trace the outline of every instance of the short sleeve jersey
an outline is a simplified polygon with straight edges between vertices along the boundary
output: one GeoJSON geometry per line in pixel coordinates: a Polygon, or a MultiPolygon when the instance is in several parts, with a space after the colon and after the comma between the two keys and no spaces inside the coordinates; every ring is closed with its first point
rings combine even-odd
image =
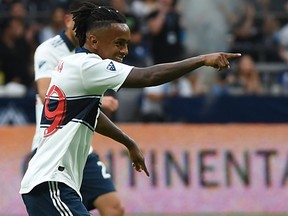
{"type": "MultiPolygon", "coordinates": [[[[63,31],[59,35],[52,37],[54,38],[49,39],[38,46],[35,52],[34,57],[34,63],[35,81],[36,81],[42,78],[50,78],[52,72],[57,66],[60,59],[61,58],[75,53],[75,46],[72,44],[63,31]]],[[[32,145],[32,150],[37,149],[39,141],[41,137],[40,130],[39,131],[40,120],[42,112],[43,106],[42,102],[38,94],[36,96],[36,129],[32,145]]]]}
{"type": "Polygon", "coordinates": [[[33,189],[36,185],[46,181],[55,181],[62,182],[74,189],[81,196],[79,191],[82,179],[84,166],[88,155],[92,137],[97,124],[97,118],[99,114],[102,97],[106,90],[111,89],[117,92],[129,74],[133,67],[109,59],[103,60],[98,55],[91,53],[84,49],[79,49],[78,53],[63,58],[59,63],[56,70],[52,72],[51,82],[49,87],[44,106],[40,124],[41,132],[45,135],[41,139],[36,153],[29,163],[29,166],[21,183],[20,193],[27,193],[33,189]]]}

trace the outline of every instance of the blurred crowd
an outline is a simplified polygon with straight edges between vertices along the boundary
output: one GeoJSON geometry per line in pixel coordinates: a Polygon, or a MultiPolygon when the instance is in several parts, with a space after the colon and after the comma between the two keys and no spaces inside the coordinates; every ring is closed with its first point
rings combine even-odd
{"type": "MultiPolygon", "coordinates": [[[[156,87],[152,87],[139,90],[123,89],[115,95],[121,103],[117,119],[126,121],[135,120],[135,116],[141,116],[142,121],[163,121],[163,99],[176,96],[183,97],[192,97],[202,95],[213,95],[217,96],[226,95],[288,95],[288,0],[130,0],[103,0],[126,15],[128,24],[131,30],[131,42],[129,46],[129,55],[125,58],[125,63],[141,67],[166,62],[180,60],[186,57],[220,51],[242,53],[242,57],[237,60],[233,61],[230,69],[219,72],[212,68],[203,67],[176,81],[156,87]],[[125,112],[128,106],[130,112],[125,112]]],[[[36,46],[64,30],[64,15],[71,0],[0,0],[0,97],[22,97],[28,94],[35,94],[33,67],[33,57],[36,46]]]]}

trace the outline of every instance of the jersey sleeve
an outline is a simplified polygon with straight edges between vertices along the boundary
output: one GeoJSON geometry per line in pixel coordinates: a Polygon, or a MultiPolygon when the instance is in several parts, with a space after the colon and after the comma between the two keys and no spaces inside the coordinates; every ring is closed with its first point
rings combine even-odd
{"type": "Polygon", "coordinates": [[[85,62],[82,66],[82,76],[84,85],[86,89],[92,92],[104,92],[108,89],[111,89],[115,91],[118,91],[122,85],[129,74],[133,67],[133,66],[126,65],[109,59],[101,60],[91,57],[91,59],[85,62]]]}
{"type": "Polygon", "coordinates": [[[58,60],[54,53],[48,47],[40,45],[36,50],[34,56],[34,66],[35,80],[37,80],[43,78],[50,78],[51,76],[51,72],[54,70],[58,63],[58,60]]]}

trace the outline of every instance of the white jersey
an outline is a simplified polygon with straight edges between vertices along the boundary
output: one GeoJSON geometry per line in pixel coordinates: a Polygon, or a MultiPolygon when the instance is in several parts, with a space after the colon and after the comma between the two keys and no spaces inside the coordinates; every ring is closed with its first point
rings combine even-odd
{"type": "MultiPolygon", "coordinates": [[[[35,81],[36,81],[42,78],[51,78],[51,73],[57,66],[60,59],[61,58],[75,53],[75,48],[74,46],[67,37],[63,31],[61,34],[54,37],[44,42],[40,45],[37,48],[34,55],[34,63],[35,81]]],[[[32,151],[38,147],[39,141],[41,137],[39,128],[41,115],[42,114],[43,104],[38,94],[36,96],[36,109],[35,107],[36,115],[36,129],[32,145],[32,151]]]]}
{"type": "Polygon", "coordinates": [[[20,193],[27,193],[33,189],[36,185],[46,181],[53,181],[62,182],[74,189],[81,198],[80,189],[84,167],[87,158],[92,137],[96,126],[103,94],[109,89],[118,91],[133,67],[107,59],[103,60],[97,55],[88,52],[84,49],[80,49],[79,53],[65,57],[59,63],[57,71],[52,71],[52,77],[46,98],[40,125],[41,129],[42,137],[36,153],[31,160],[27,170],[21,183],[20,193]]]}

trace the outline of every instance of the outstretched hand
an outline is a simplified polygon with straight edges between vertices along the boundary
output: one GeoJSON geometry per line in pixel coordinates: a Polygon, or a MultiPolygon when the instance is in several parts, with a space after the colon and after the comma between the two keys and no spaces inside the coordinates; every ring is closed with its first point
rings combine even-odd
{"type": "Polygon", "coordinates": [[[206,66],[210,66],[215,68],[219,70],[231,68],[230,67],[229,59],[234,58],[240,57],[242,55],[239,53],[228,53],[220,52],[218,53],[213,53],[205,55],[203,55],[204,61],[204,65],[206,66]]]}
{"type": "Polygon", "coordinates": [[[135,170],[139,172],[142,172],[142,169],[146,174],[148,176],[150,175],[147,168],[145,164],[145,162],[143,154],[138,148],[133,148],[135,149],[129,150],[130,159],[132,160],[132,165],[135,170]]]}

